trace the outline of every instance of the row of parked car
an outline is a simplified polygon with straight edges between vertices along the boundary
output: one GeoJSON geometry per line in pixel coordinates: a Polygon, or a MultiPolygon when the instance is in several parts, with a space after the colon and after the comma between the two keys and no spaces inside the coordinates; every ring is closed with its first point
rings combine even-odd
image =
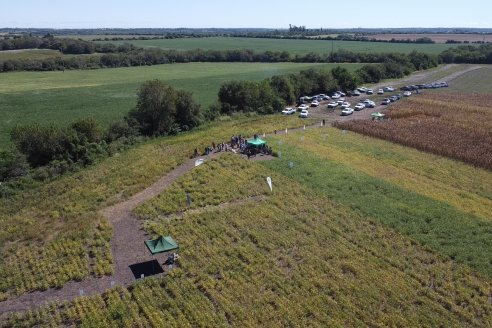
{"type": "Polygon", "coordinates": [[[352,109],[350,106],[351,104],[345,101],[342,105],[342,109],[341,114],[342,116],[346,116],[350,115],[354,113],[354,111],[358,111],[362,110],[366,108],[374,108],[376,104],[375,103],[375,102],[369,99],[367,99],[362,102],[357,103],[352,109]]]}
{"type": "Polygon", "coordinates": [[[432,89],[439,88],[448,87],[448,83],[446,82],[433,82],[435,83],[427,84],[421,84],[405,86],[400,88],[400,90],[405,91],[415,91],[421,89],[432,89]]]}

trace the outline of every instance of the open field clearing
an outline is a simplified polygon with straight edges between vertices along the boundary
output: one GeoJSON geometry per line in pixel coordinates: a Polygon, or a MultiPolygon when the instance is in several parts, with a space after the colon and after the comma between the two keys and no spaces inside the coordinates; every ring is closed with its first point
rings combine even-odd
{"type": "MultiPolygon", "coordinates": [[[[259,63],[191,63],[187,64],[164,65],[113,69],[83,70],[59,72],[19,72],[2,74],[0,81],[0,149],[9,144],[9,132],[15,125],[36,122],[43,124],[68,124],[80,118],[93,117],[104,125],[110,122],[124,117],[136,104],[136,91],[142,82],[152,79],[159,79],[167,82],[174,87],[191,91],[202,106],[206,107],[216,101],[219,88],[224,82],[234,80],[261,80],[277,74],[293,73],[310,68],[331,69],[337,65],[331,64],[304,64],[282,63],[271,64],[259,63]]],[[[361,66],[356,64],[341,64],[348,69],[353,70],[361,66]]]]}
{"type": "Polygon", "coordinates": [[[474,42],[481,42],[483,41],[488,42],[492,42],[492,35],[488,34],[428,34],[422,33],[424,34],[381,34],[369,35],[368,38],[373,39],[380,40],[384,40],[388,41],[392,39],[399,40],[405,40],[409,39],[413,41],[419,38],[429,38],[437,43],[444,43],[448,40],[452,40],[464,42],[467,41],[471,43],[474,42]]]}
{"type": "Polygon", "coordinates": [[[492,83],[489,81],[492,81],[492,66],[488,65],[485,65],[480,68],[467,73],[460,76],[456,79],[452,81],[448,90],[443,90],[441,89],[437,92],[447,92],[451,91],[459,93],[475,93],[492,94],[492,83]]]}
{"type": "Polygon", "coordinates": [[[58,57],[62,57],[62,55],[59,51],[46,49],[26,49],[22,50],[8,50],[0,51],[0,61],[11,60],[23,60],[27,59],[38,60],[49,58],[58,57]]]}
{"type": "Polygon", "coordinates": [[[349,207],[368,220],[379,223],[394,229],[461,263],[466,264],[492,278],[492,243],[490,238],[492,233],[492,189],[492,173],[463,164],[407,148],[351,133],[328,129],[313,129],[306,133],[304,139],[297,135],[290,135],[285,143],[276,147],[283,154],[279,160],[263,164],[312,188],[313,190],[349,207]]]}
{"type": "Polygon", "coordinates": [[[121,44],[128,42],[140,47],[156,47],[166,49],[187,50],[191,50],[199,48],[209,50],[222,50],[249,49],[257,52],[272,51],[287,51],[293,55],[304,55],[313,52],[313,53],[328,54],[334,51],[343,50],[366,53],[398,52],[403,53],[409,53],[415,50],[421,52],[432,54],[436,54],[456,45],[432,44],[408,44],[386,43],[354,41],[301,40],[280,39],[245,38],[228,37],[210,37],[206,38],[192,38],[170,39],[148,40],[112,41],[112,43],[121,44]]]}
{"type": "Polygon", "coordinates": [[[12,198],[0,198],[0,299],[6,298],[35,290],[44,290],[50,287],[60,287],[70,280],[80,280],[90,275],[98,276],[111,273],[112,269],[109,242],[111,228],[100,215],[97,210],[109,205],[120,202],[147,187],[153,182],[189,158],[195,148],[203,149],[213,141],[217,143],[227,139],[234,134],[251,135],[280,128],[300,126],[309,122],[295,117],[284,118],[281,127],[277,121],[278,116],[259,116],[219,122],[211,126],[205,126],[193,132],[175,137],[157,139],[113,157],[82,171],[64,177],[40,187],[34,187],[25,191],[12,198]]]}
{"type": "Polygon", "coordinates": [[[341,122],[337,123],[337,127],[388,140],[429,152],[459,160],[492,170],[492,113],[490,109],[492,105],[492,95],[462,94],[453,94],[441,93],[437,94],[426,93],[426,94],[413,97],[391,107],[385,112],[390,120],[379,121],[359,120],[341,122]]]}
{"type": "MultiPolygon", "coordinates": [[[[331,197],[327,198],[305,183],[274,172],[267,167],[287,164],[283,158],[263,165],[241,159],[233,155],[225,155],[218,159],[208,162],[176,181],[174,186],[138,209],[147,232],[172,235],[180,244],[180,263],[165,277],[144,280],[127,289],[118,286],[102,296],[82,297],[71,303],[55,303],[37,310],[3,317],[2,327],[43,325],[60,326],[80,325],[87,326],[149,327],[292,326],[357,326],[361,325],[386,326],[488,326],[492,324],[492,305],[488,302],[491,291],[489,280],[395,232],[361,216],[359,212],[331,197]],[[190,193],[193,204],[191,209],[175,198],[186,191],[190,193]],[[274,192],[270,193],[264,177],[271,176],[274,182],[274,192]]],[[[285,141],[289,144],[300,135],[293,134],[285,141]]],[[[320,168],[329,177],[331,173],[320,168]]]]}

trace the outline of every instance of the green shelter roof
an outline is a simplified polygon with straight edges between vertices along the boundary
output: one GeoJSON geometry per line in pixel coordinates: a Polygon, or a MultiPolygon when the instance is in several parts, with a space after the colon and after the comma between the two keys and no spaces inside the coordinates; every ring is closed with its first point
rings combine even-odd
{"type": "Polygon", "coordinates": [[[255,138],[257,139],[252,139],[247,141],[247,144],[253,146],[257,147],[260,146],[268,144],[265,142],[267,141],[265,141],[260,138],[255,138]]]}
{"type": "Polygon", "coordinates": [[[144,242],[147,247],[152,254],[152,255],[173,250],[180,248],[179,247],[175,240],[172,237],[168,236],[161,236],[157,238],[152,240],[148,240],[144,242]]]}

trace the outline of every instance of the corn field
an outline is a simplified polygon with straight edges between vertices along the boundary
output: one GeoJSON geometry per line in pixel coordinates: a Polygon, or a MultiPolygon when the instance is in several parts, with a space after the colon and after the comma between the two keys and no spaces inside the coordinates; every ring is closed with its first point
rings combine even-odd
{"type": "Polygon", "coordinates": [[[492,170],[492,95],[460,94],[427,94],[412,98],[391,107],[384,112],[389,120],[379,121],[360,120],[340,122],[336,123],[336,127],[387,140],[428,152],[462,161],[480,167],[492,170]]]}

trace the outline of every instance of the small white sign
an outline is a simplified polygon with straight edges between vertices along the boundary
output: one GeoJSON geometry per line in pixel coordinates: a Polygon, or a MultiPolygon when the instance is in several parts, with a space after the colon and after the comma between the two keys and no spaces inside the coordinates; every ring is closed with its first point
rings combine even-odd
{"type": "Polygon", "coordinates": [[[271,191],[272,193],[273,191],[272,186],[272,182],[271,177],[267,177],[266,179],[268,184],[271,191]]]}

